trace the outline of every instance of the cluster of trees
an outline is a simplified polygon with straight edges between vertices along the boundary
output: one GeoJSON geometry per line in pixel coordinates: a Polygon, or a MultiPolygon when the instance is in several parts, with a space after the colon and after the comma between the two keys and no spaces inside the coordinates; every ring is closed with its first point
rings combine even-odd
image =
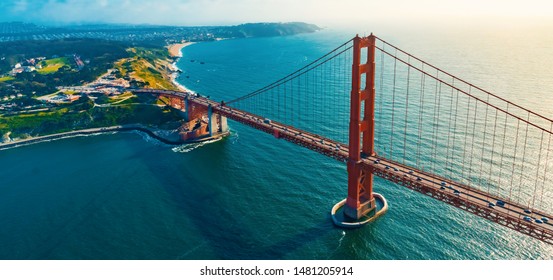
{"type": "Polygon", "coordinates": [[[160,126],[167,123],[180,121],[182,118],[173,110],[168,110],[155,106],[144,104],[128,104],[111,107],[93,107],[92,101],[86,97],[84,97],[67,107],[63,106],[47,112],[41,112],[32,114],[28,114],[23,118],[17,115],[13,116],[5,116],[0,119],[0,136],[10,131],[12,138],[20,137],[45,135],[87,128],[102,127],[126,124],[136,124],[134,123],[148,124],[160,126]]]}
{"type": "Polygon", "coordinates": [[[79,55],[81,59],[90,62],[85,67],[80,70],[75,66],[66,65],[62,67],[56,72],[49,74],[41,74],[37,72],[20,73],[16,77],[16,79],[0,83],[0,98],[4,96],[20,93],[27,96],[35,95],[39,96],[55,92],[57,86],[62,86],[81,85],[84,83],[93,81],[111,67],[115,61],[129,56],[126,50],[129,46],[127,43],[94,39],[63,39],[65,40],[47,41],[25,41],[0,43],[0,58],[4,58],[0,63],[0,74],[6,74],[17,63],[29,59],[39,57],[70,56],[69,61],[74,64],[73,54],[79,55]]]}

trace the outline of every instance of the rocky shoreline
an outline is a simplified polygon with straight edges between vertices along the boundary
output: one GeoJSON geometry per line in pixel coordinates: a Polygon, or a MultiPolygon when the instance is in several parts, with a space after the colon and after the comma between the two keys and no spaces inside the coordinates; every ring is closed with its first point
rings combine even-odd
{"type": "Polygon", "coordinates": [[[133,131],[139,131],[145,133],[151,137],[163,143],[171,145],[178,145],[186,143],[178,139],[178,132],[175,137],[174,131],[169,131],[149,128],[143,125],[137,124],[133,124],[131,125],[124,125],[107,127],[95,128],[71,131],[67,132],[35,137],[13,141],[12,142],[0,143],[0,149],[7,149],[21,146],[64,138],[84,136],[101,133],[133,131]]]}
{"type": "MultiPolygon", "coordinates": [[[[113,132],[138,131],[145,133],[151,137],[163,143],[171,145],[180,145],[188,143],[199,142],[209,140],[216,137],[204,137],[190,141],[185,141],[181,139],[178,131],[174,130],[166,130],[149,127],[139,124],[132,124],[128,125],[123,125],[85,129],[71,131],[41,136],[32,137],[5,142],[0,142],[0,150],[22,146],[48,141],[66,138],[113,132]]],[[[178,44],[174,44],[168,47],[171,56],[177,59],[175,61],[172,65],[174,73],[171,76],[171,82],[181,90],[184,91],[191,91],[177,82],[176,78],[178,74],[176,63],[182,56],[182,48],[186,47],[192,44],[190,41],[186,43],[178,44]]]]}
{"type": "Polygon", "coordinates": [[[177,65],[178,61],[182,58],[183,54],[182,53],[182,49],[189,46],[195,44],[192,42],[187,42],[189,43],[175,44],[168,46],[169,51],[170,55],[174,58],[174,62],[171,64],[171,68],[172,72],[170,75],[172,84],[178,88],[180,90],[186,92],[194,92],[189,89],[177,81],[177,77],[182,73],[182,69],[180,69],[177,65]]]}

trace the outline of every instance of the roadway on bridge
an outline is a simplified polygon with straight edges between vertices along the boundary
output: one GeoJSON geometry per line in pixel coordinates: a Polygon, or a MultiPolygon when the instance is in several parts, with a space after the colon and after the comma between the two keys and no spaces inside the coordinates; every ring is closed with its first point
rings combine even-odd
{"type": "MultiPolygon", "coordinates": [[[[362,165],[375,175],[400,184],[414,190],[474,214],[503,225],[551,244],[553,244],[553,217],[549,214],[532,209],[512,201],[508,201],[499,197],[457,182],[452,181],[433,174],[412,168],[379,156],[362,157],[362,165]],[[536,222],[538,220],[543,223],[536,222]]],[[[274,135],[275,137],[287,140],[343,162],[348,162],[348,145],[280,123],[268,120],[260,116],[226,106],[221,103],[197,95],[174,91],[142,90],[139,92],[170,94],[187,99],[191,102],[206,107],[211,106],[214,113],[220,114],[234,120],[274,135]]]]}

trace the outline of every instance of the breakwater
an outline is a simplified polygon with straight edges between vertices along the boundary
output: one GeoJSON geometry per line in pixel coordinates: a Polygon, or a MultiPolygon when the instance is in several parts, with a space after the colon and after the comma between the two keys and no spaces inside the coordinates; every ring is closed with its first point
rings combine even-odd
{"type": "Polygon", "coordinates": [[[41,142],[54,140],[64,138],[92,135],[93,134],[113,132],[138,131],[145,133],[151,137],[163,143],[171,145],[177,145],[185,143],[184,141],[176,140],[178,137],[161,136],[158,129],[157,133],[152,129],[139,124],[132,124],[130,125],[125,125],[105,127],[85,129],[66,132],[42,136],[28,138],[4,143],[0,143],[0,149],[4,149],[27,145],[41,142]],[[176,139],[169,139],[174,138],[176,139]]]}

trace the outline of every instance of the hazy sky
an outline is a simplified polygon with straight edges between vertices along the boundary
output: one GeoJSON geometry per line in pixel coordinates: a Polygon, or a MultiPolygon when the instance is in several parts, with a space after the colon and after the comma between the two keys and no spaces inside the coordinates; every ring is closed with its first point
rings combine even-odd
{"type": "Polygon", "coordinates": [[[456,1],[438,0],[257,0],[0,0],[0,21],[20,21],[46,24],[69,23],[93,23],[98,22],[121,23],[138,23],[184,25],[236,24],[246,22],[266,22],[305,21],[325,26],[330,25],[382,21],[390,22],[421,21],[435,23],[471,23],[485,20],[490,23],[525,22],[544,21],[553,22],[553,1],[547,0],[460,0],[456,1]]]}

